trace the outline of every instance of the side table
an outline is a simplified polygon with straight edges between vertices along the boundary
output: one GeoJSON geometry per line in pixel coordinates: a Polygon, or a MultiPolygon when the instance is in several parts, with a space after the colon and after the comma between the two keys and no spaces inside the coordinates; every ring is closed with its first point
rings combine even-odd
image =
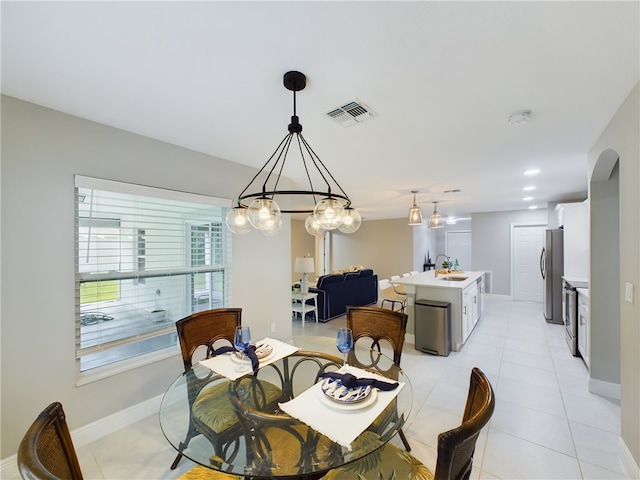
{"type": "Polygon", "coordinates": [[[301,313],[302,328],[305,324],[305,318],[306,314],[311,312],[315,312],[315,319],[318,324],[317,295],[319,294],[310,292],[305,294],[298,292],[292,292],[292,313],[294,317],[297,313],[301,313]],[[307,304],[307,300],[313,300],[313,305],[307,304]]]}

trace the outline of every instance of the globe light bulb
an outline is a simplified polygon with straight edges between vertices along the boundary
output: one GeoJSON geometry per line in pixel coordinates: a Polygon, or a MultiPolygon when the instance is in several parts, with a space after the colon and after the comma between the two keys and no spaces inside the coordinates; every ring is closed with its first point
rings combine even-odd
{"type": "Polygon", "coordinates": [[[238,206],[231,209],[227,212],[225,220],[227,226],[232,233],[237,234],[243,234],[248,233],[251,229],[251,225],[248,220],[247,216],[248,212],[247,208],[238,206]]]}
{"type": "Polygon", "coordinates": [[[262,231],[266,229],[269,230],[273,230],[278,221],[281,217],[281,212],[279,207],[275,201],[262,197],[252,201],[248,208],[248,222],[255,228],[262,231]]]}
{"type": "Polygon", "coordinates": [[[343,224],[339,227],[338,227],[341,232],[348,234],[356,232],[360,228],[361,224],[361,217],[358,211],[348,206],[345,210],[345,215],[343,224]]]}
{"type": "Polygon", "coordinates": [[[325,231],[323,230],[315,219],[311,213],[305,220],[305,228],[307,232],[311,235],[315,236],[324,234],[325,231]]]}
{"type": "Polygon", "coordinates": [[[261,231],[264,235],[269,236],[275,236],[281,232],[283,225],[282,220],[279,216],[277,219],[268,221],[265,226],[261,231]]]}
{"type": "Polygon", "coordinates": [[[331,198],[325,198],[319,202],[314,209],[313,216],[323,230],[333,230],[341,226],[344,222],[345,212],[344,208],[340,202],[331,198]]]}

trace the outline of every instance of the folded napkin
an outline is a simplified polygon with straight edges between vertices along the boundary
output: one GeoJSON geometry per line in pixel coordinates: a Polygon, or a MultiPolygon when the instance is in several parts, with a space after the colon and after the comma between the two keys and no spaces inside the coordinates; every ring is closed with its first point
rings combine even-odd
{"type": "MultiPolygon", "coordinates": [[[[256,345],[250,345],[244,353],[248,356],[251,362],[252,366],[253,374],[256,375],[258,371],[259,367],[259,360],[256,354],[256,345]]],[[[212,356],[216,356],[225,353],[234,352],[239,352],[235,347],[231,346],[223,346],[216,349],[212,351],[212,356]]]]}
{"type": "Polygon", "coordinates": [[[224,346],[212,351],[209,358],[200,361],[199,363],[213,371],[231,380],[235,380],[248,374],[256,372],[256,365],[252,357],[255,355],[258,362],[258,368],[263,367],[279,360],[297,351],[299,348],[276,339],[267,337],[262,340],[256,342],[256,349],[250,349],[249,354],[252,361],[250,366],[248,362],[241,362],[237,356],[235,347],[229,346],[224,346]],[[262,358],[257,358],[257,354],[262,346],[270,346],[272,349],[272,353],[262,358]]]}
{"type": "MultiPolygon", "coordinates": [[[[364,408],[359,408],[364,402],[353,405],[341,406],[326,398],[321,388],[323,382],[320,381],[288,402],[279,403],[281,410],[350,450],[352,442],[368,427],[397,396],[406,384],[400,381],[397,388],[389,391],[373,391],[372,394],[376,395],[375,401],[364,408]]],[[[385,377],[364,370],[357,367],[347,365],[340,368],[337,373],[349,373],[358,378],[373,378],[384,383],[385,377]]]]}
{"type": "Polygon", "coordinates": [[[392,383],[383,381],[373,378],[360,378],[350,373],[326,372],[320,374],[320,377],[329,378],[340,380],[342,385],[348,388],[352,388],[360,386],[365,386],[369,385],[383,391],[391,391],[398,387],[398,382],[394,382],[392,383]]]}

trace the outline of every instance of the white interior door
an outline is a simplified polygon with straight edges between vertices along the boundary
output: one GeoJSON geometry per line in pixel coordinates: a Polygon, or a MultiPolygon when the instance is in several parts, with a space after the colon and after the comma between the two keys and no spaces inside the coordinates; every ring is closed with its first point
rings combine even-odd
{"type": "Polygon", "coordinates": [[[452,232],[446,232],[445,244],[446,254],[449,257],[453,263],[457,257],[461,270],[472,270],[471,257],[471,231],[454,231],[452,232]]]}
{"type": "Polygon", "coordinates": [[[512,272],[512,280],[513,296],[514,300],[542,302],[544,283],[539,270],[539,261],[540,253],[544,244],[546,226],[542,225],[525,225],[519,226],[515,225],[512,230],[513,267],[512,272]]]}

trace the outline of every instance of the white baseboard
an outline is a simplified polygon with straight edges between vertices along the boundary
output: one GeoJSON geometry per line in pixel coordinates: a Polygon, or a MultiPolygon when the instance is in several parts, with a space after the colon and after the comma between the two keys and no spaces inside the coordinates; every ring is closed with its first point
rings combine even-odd
{"type": "Polygon", "coordinates": [[[0,461],[0,478],[5,479],[16,479],[21,478],[19,472],[17,465],[17,455],[13,455],[0,461]]]}
{"type": "MultiPolygon", "coordinates": [[[[118,430],[150,416],[158,412],[162,397],[162,395],[155,397],[99,420],[71,431],[72,439],[75,447],[78,448],[93,442],[110,434],[118,430]]],[[[5,479],[20,478],[19,471],[17,465],[17,455],[13,455],[0,461],[0,478],[5,479]]]]}
{"type": "Polygon", "coordinates": [[[620,384],[594,379],[589,379],[589,392],[602,396],[618,400],[622,399],[621,398],[621,391],[620,384]]]}
{"type": "Polygon", "coordinates": [[[634,459],[624,440],[620,436],[619,440],[618,451],[618,455],[621,460],[629,478],[635,479],[640,478],[640,468],[634,459]]]}

